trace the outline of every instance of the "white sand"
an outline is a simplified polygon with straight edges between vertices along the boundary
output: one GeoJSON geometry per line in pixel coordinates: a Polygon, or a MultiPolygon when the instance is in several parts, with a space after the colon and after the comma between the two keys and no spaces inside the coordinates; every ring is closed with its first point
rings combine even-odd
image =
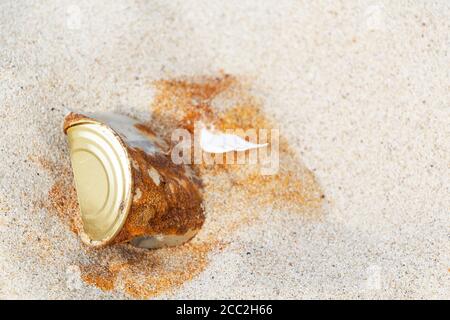
{"type": "Polygon", "coordinates": [[[274,212],[279,218],[252,226],[253,236],[237,231],[223,252],[213,254],[206,270],[193,280],[166,296],[176,298],[450,298],[450,197],[450,6],[448,1],[360,1],[331,1],[317,5],[309,1],[237,1],[125,1],[114,5],[109,1],[38,1],[33,5],[24,1],[1,1],[0,6],[0,212],[0,298],[124,298],[120,291],[104,292],[81,281],[75,261],[83,260],[78,240],[57,218],[42,209],[35,211],[33,201],[44,198],[53,181],[49,175],[29,159],[29,155],[53,157],[56,162],[68,162],[67,157],[59,158],[66,146],[60,123],[67,107],[92,111],[112,109],[148,118],[148,107],[152,97],[151,80],[181,76],[216,74],[220,70],[252,79],[254,93],[263,100],[265,110],[282,124],[282,132],[319,180],[328,200],[322,222],[292,220],[289,215],[274,212]]]}

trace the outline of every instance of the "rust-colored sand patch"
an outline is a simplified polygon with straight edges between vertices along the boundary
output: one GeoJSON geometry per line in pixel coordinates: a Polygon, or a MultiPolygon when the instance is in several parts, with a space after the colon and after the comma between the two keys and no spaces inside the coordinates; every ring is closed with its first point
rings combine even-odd
{"type": "Polygon", "coordinates": [[[191,79],[184,79],[162,80],[154,82],[157,93],[152,104],[152,114],[154,119],[158,121],[152,121],[152,127],[155,127],[168,141],[172,131],[177,128],[185,128],[193,132],[195,121],[202,121],[209,122],[214,120],[214,112],[211,106],[212,100],[222,93],[238,83],[237,79],[233,76],[222,73],[219,77],[201,77],[195,80],[191,79]]]}
{"type": "Polygon", "coordinates": [[[36,206],[47,209],[48,211],[56,214],[65,225],[69,227],[72,232],[78,233],[77,223],[79,207],[73,180],[73,175],[70,167],[59,164],[43,157],[33,156],[29,156],[30,161],[34,162],[41,166],[45,170],[46,170],[54,182],[48,193],[48,198],[37,202],[36,206]]]}
{"type": "Polygon", "coordinates": [[[78,234],[78,229],[76,220],[78,216],[79,208],[76,193],[74,186],[63,179],[58,179],[49,191],[48,196],[51,201],[48,205],[50,206],[67,225],[69,225],[71,231],[78,234]]]}
{"type": "Polygon", "coordinates": [[[7,212],[11,210],[11,209],[1,198],[0,200],[0,212],[7,212]]]}
{"type": "Polygon", "coordinates": [[[196,276],[203,271],[207,264],[208,254],[212,248],[218,246],[215,241],[201,243],[193,241],[181,246],[156,250],[149,250],[137,249],[127,245],[112,246],[101,251],[89,252],[95,262],[81,266],[82,277],[84,281],[106,291],[119,288],[131,296],[137,298],[149,298],[179,287],[196,276]]]}

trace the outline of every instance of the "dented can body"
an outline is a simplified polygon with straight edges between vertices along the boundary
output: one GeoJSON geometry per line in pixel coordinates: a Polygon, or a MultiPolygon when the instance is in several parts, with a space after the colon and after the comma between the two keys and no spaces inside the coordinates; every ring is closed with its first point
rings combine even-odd
{"type": "Polygon", "coordinates": [[[156,135],[152,130],[129,117],[111,113],[97,114],[80,114],[71,112],[67,115],[64,122],[64,131],[68,137],[72,166],[80,211],[79,227],[81,239],[87,244],[95,247],[109,244],[129,242],[137,247],[150,248],[178,245],[191,239],[200,229],[204,221],[204,214],[199,183],[189,166],[175,164],[171,161],[168,144],[156,135]]]}

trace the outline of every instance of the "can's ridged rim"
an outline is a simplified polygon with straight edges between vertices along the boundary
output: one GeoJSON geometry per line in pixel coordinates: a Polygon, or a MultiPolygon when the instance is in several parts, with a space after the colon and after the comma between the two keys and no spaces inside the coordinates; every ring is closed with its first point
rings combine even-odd
{"type": "Polygon", "coordinates": [[[80,236],[83,242],[91,246],[102,246],[112,242],[124,225],[131,206],[133,182],[131,170],[131,164],[128,151],[120,135],[107,125],[97,120],[72,113],[65,117],[64,130],[68,138],[77,195],[80,208],[81,225],[80,236]]]}

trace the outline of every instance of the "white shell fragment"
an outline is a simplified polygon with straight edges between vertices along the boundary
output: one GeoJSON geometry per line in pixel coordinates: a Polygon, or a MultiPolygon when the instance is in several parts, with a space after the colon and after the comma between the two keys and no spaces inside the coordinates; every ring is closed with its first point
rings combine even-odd
{"type": "Polygon", "coordinates": [[[214,133],[205,128],[202,127],[200,137],[200,145],[203,151],[210,153],[224,153],[232,151],[244,151],[252,149],[266,147],[268,143],[261,144],[257,144],[249,142],[242,138],[236,135],[231,134],[219,133],[214,133]]]}

